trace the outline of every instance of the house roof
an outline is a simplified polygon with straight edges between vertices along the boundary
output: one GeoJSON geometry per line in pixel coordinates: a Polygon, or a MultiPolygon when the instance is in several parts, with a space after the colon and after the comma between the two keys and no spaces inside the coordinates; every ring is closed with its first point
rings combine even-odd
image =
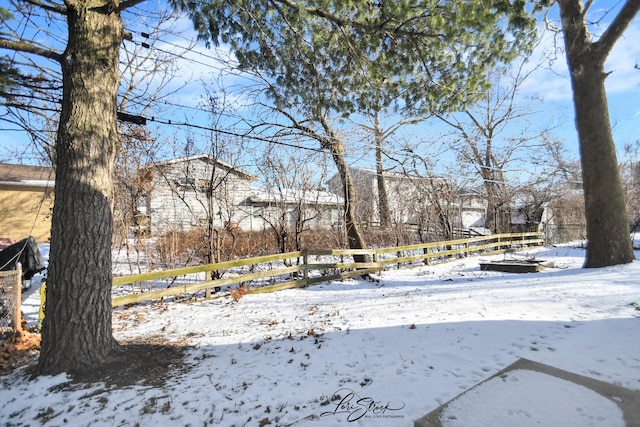
{"type": "MultiPolygon", "coordinates": [[[[385,179],[394,180],[398,180],[402,181],[409,180],[430,180],[434,178],[440,180],[446,180],[446,178],[439,176],[433,176],[435,177],[428,176],[424,177],[419,175],[402,172],[393,171],[389,170],[384,172],[385,179]]],[[[349,170],[354,177],[359,175],[361,176],[376,177],[378,172],[374,169],[357,166],[349,166],[349,170]]],[[[335,180],[339,180],[340,178],[339,174],[335,174],[329,178],[328,182],[331,182],[335,180]]]]}
{"type": "Polygon", "coordinates": [[[18,185],[43,186],[53,186],[55,179],[55,175],[52,167],[12,164],[0,163],[0,183],[18,185]]]}
{"type": "MultiPolygon", "coordinates": [[[[355,174],[364,174],[374,176],[378,175],[376,169],[367,168],[356,166],[349,166],[349,169],[355,174]]],[[[391,171],[385,171],[384,173],[385,177],[390,178],[405,178],[409,177],[416,178],[423,178],[416,176],[412,177],[412,176],[402,173],[391,171]]]]}
{"type": "Polygon", "coordinates": [[[242,176],[246,179],[250,181],[256,181],[258,177],[244,170],[233,165],[216,158],[210,155],[204,154],[197,155],[184,157],[171,159],[153,163],[147,167],[155,167],[159,166],[172,165],[185,162],[190,162],[195,160],[199,160],[213,164],[217,164],[242,176]]]}

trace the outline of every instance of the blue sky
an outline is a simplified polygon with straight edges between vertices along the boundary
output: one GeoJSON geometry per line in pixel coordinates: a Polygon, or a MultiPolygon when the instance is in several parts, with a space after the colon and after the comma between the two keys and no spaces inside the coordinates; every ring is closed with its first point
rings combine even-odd
{"type": "MultiPolygon", "coordinates": [[[[611,73],[606,80],[606,87],[613,135],[619,149],[625,145],[640,140],[640,69],[634,67],[640,66],[640,17],[636,16],[631,25],[616,45],[605,65],[605,71],[611,73]]],[[[541,106],[545,116],[551,121],[556,121],[559,125],[555,132],[571,146],[577,155],[577,133],[575,129],[574,110],[570,80],[564,53],[559,51],[558,56],[551,68],[538,70],[525,84],[523,88],[526,93],[540,97],[544,100],[541,106]]],[[[594,21],[601,16],[603,20],[602,25],[596,25],[591,29],[594,34],[599,35],[610,17],[597,10],[607,10],[612,5],[620,5],[622,1],[594,1],[591,12],[594,21]]],[[[563,41],[561,37],[554,39],[553,34],[547,32],[540,47],[534,54],[536,58],[544,52],[552,52],[554,43],[563,48],[563,41]]]]}
{"type": "MultiPolygon", "coordinates": [[[[555,52],[555,59],[552,63],[546,62],[529,77],[522,87],[521,96],[525,97],[534,96],[542,100],[531,108],[538,112],[536,119],[540,127],[552,125],[556,136],[565,141],[570,156],[578,159],[577,135],[575,127],[571,88],[565,59],[561,51],[554,51],[554,46],[562,47],[563,42],[559,34],[555,39],[552,33],[546,32],[542,43],[532,56],[530,62],[535,64],[543,56],[555,52]]],[[[634,68],[640,61],[640,17],[636,18],[617,45],[607,61],[606,70],[611,72],[607,80],[607,89],[612,127],[614,138],[619,149],[640,139],[640,69],[634,68]]],[[[202,91],[202,81],[211,81],[212,66],[199,66],[198,61],[211,64],[210,56],[217,54],[199,45],[194,53],[188,55],[196,60],[181,68],[192,79],[192,83],[176,92],[171,99],[176,104],[195,106],[199,103],[202,91]]],[[[601,32],[602,26],[607,24],[611,16],[601,12],[621,3],[615,0],[595,1],[590,12],[593,21],[602,21],[593,27],[594,34],[601,32]]],[[[209,119],[188,110],[182,111],[176,108],[168,108],[163,116],[209,127],[209,119]]],[[[0,131],[0,147],[19,146],[24,144],[25,136],[23,132],[7,131],[0,131]]],[[[174,133],[177,129],[166,126],[157,126],[156,131],[166,135],[174,133]]],[[[174,49],[176,44],[183,45],[188,42],[184,38],[174,40],[172,45],[165,48],[174,49]]],[[[367,162],[360,157],[349,159],[354,163],[367,162]]],[[[190,28],[190,22],[186,18],[184,22],[185,32],[190,28]]],[[[194,131],[196,136],[205,137],[206,132],[194,131]]],[[[418,135],[426,130],[410,130],[418,135]]],[[[7,161],[0,148],[0,159],[7,161]]],[[[237,85],[240,81],[236,77],[231,80],[237,85]]],[[[3,124],[0,128],[9,127],[3,124]]],[[[180,85],[178,80],[174,86],[180,85]]]]}

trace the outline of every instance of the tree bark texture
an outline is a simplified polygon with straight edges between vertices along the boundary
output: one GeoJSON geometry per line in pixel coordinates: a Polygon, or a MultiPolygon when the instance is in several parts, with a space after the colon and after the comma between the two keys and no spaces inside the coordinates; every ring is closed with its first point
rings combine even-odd
{"type": "Polygon", "coordinates": [[[629,224],[626,212],[623,188],[610,123],[605,86],[606,73],[603,67],[610,48],[599,43],[592,43],[584,20],[582,3],[578,0],[561,0],[559,3],[565,42],[566,54],[572,83],[577,130],[579,138],[585,205],[585,211],[588,243],[584,267],[589,268],[608,266],[632,262],[635,258],[631,244],[629,224]]]}
{"type": "Polygon", "coordinates": [[[78,371],[96,366],[103,362],[117,345],[112,333],[111,306],[111,247],[113,227],[112,208],[112,177],[118,140],[116,111],[119,76],[118,70],[119,48],[123,32],[120,16],[103,0],[85,1],[67,1],[68,43],[62,61],[63,83],[63,100],[55,151],[56,180],[51,239],[51,253],[47,281],[45,316],[42,333],[42,347],[37,369],[38,374],[53,374],[78,371]]]}

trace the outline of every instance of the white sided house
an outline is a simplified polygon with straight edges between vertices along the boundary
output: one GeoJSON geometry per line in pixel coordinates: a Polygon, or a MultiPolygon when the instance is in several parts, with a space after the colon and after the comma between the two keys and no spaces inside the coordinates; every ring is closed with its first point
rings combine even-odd
{"type": "MultiPolygon", "coordinates": [[[[428,225],[430,221],[436,221],[437,215],[435,205],[448,216],[456,229],[482,229],[484,225],[484,217],[486,210],[486,200],[475,192],[458,188],[450,181],[441,177],[421,177],[387,171],[384,175],[392,221],[396,223],[412,224],[424,227],[428,225]]],[[[356,216],[358,221],[365,224],[375,225],[380,222],[378,203],[379,199],[377,174],[376,170],[350,166],[349,170],[357,190],[356,201],[356,216]]],[[[329,189],[342,195],[340,177],[335,175],[328,181],[329,189]]]]}
{"type": "Polygon", "coordinates": [[[342,222],[344,202],[342,198],[333,193],[318,189],[307,189],[303,188],[293,189],[263,188],[253,188],[247,204],[251,210],[254,221],[253,230],[260,226],[264,227],[283,226],[300,230],[312,228],[322,228],[327,229],[339,226],[342,222]]]}
{"type": "Polygon", "coordinates": [[[208,155],[200,155],[169,160],[146,166],[151,170],[152,184],[147,200],[151,234],[155,235],[173,231],[188,231],[207,224],[211,219],[215,228],[240,225],[249,220],[244,213],[236,208],[250,196],[250,184],[257,180],[256,176],[208,155]]]}
{"type": "Polygon", "coordinates": [[[342,210],[342,199],[335,195],[323,191],[313,190],[282,190],[259,188],[251,186],[259,177],[208,155],[199,155],[190,157],[173,159],[148,166],[152,172],[152,186],[147,198],[147,214],[149,218],[151,234],[156,235],[172,231],[186,231],[206,226],[210,221],[216,229],[226,228],[247,231],[257,231],[270,228],[277,223],[292,227],[301,219],[307,227],[328,227],[339,221],[342,210]]]}
{"type": "Polygon", "coordinates": [[[529,195],[521,194],[516,196],[512,199],[511,208],[511,220],[512,232],[541,232],[550,226],[555,226],[553,210],[546,201],[537,201],[529,195]]]}

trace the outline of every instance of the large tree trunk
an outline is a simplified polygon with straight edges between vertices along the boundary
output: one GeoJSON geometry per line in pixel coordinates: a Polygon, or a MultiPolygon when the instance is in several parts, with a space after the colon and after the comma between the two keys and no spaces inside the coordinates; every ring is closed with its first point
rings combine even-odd
{"type": "Polygon", "coordinates": [[[122,39],[122,25],[119,15],[109,10],[109,2],[67,1],[69,34],[68,43],[62,63],[63,79],[63,103],[56,144],[56,162],[55,201],[52,220],[51,251],[47,281],[45,316],[42,333],[42,347],[37,369],[38,374],[53,374],[76,371],[100,365],[117,345],[112,335],[111,310],[111,243],[113,227],[112,208],[112,175],[117,147],[116,97],[119,82],[118,63],[119,45],[122,39]]]}
{"type": "Polygon", "coordinates": [[[634,260],[623,189],[611,130],[604,84],[605,75],[603,67],[585,63],[581,77],[572,77],[576,110],[576,122],[579,135],[588,244],[584,267],[598,267],[628,263],[634,260]]]}
{"type": "Polygon", "coordinates": [[[579,136],[588,242],[584,267],[598,267],[629,263],[635,259],[630,239],[630,233],[625,204],[624,195],[611,129],[604,83],[606,76],[603,66],[609,50],[600,50],[601,44],[591,43],[584,20],[582,3],[577,0],[563,0],[559,2],[562,21],[567,59],[572,82],[577,131],[579,136]]]}

